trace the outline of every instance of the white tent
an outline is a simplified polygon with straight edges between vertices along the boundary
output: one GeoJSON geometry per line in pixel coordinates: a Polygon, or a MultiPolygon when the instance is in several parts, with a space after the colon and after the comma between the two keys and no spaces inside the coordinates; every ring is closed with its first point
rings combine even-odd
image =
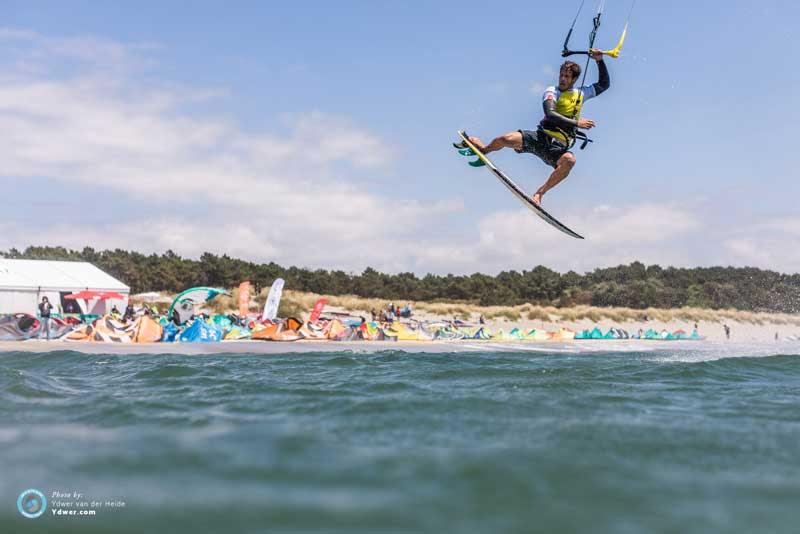
{"type": "Polygon", "coordinates": [[[4,259],[0,258],[0,314],[22,312],[36,315],[41,298],[46,296],[54,308],[53,313],[64,312],[64,307],[76,302],[62,299],[64,295],[84,290],[99,291],[113,291],[125,296],[122,300],[90,301],[91,309],[82,311],[94,314],[104,314],[115,305],[123,311],[131,288],[89,263],[82,262],[4,259]]]}

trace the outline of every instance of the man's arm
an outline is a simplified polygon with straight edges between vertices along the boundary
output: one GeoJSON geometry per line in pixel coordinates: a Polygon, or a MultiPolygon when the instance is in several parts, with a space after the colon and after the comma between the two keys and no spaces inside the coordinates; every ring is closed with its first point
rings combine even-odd
{"type": "Polygon", "coordinates": [[[595,126],[595,122],[587,118],[571,119],[566,117],[556,111],[556,104],[554,99],[546,98],[543,103],[543,106],[546,119],[550,121],[560,128],[570,130],[574,128],[586,129],[590,129],[595,126]]]}
{"type": "Polygon", "coordinates": [[[545,117],[554,124],[559,127],[569,129],[578,127],[578,120],[568,118],[556,111],[556,103],[554,99],[548,98],[543,101],[543,106],[545,117]]]}
{"type": "Polygon", "coordinates": [[[599,78],[597,82],[593,84],[595,96],[599,95],[605,91],[610,87],[610,78],[608,70],[606,65],[601,56],[597,63],[599,74],[599,78]]]}

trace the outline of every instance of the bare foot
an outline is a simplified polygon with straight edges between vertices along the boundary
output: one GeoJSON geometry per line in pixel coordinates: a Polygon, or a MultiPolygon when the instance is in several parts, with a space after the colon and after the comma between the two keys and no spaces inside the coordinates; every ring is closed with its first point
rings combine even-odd
{"type": "Polygon", "coordinates": [[[541,202],[543,194],[538,192],[532,196],[532,200],[536,205],[541,207],[541,202]]]}

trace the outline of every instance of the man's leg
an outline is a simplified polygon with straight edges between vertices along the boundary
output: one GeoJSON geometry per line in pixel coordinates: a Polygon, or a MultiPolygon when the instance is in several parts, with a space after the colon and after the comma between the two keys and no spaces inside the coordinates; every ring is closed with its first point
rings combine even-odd
{"type": "Polygon", "coordinates": [[[522,134],[518,131],[505,134],[494,139],[488,145],[484,145],[479,138],[470,136],[469,139],[482,153],[487,154],[508,147],[520,151],[523,147],[523,141],[522,134]]]}
{"type": "Polygon", "coordinates": [[[551,174],[548,179],[536,192],[532,198],[533,202],[541,206],[541,200],[544,194],[566,178],[575,164],[576,160],[575,156],[570,152],[566,152],[558,159],[556,168],[551,174]]]}

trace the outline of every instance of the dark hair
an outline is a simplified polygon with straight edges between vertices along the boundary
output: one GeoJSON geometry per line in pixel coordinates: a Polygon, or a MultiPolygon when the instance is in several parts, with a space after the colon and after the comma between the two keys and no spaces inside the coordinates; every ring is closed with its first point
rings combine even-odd
{"type": "Polygon", "coordinates": [[[581,67],[576,63],[572,61],[565,61],[560,68],[561,72],[567,71],[571,74],[573,79],[577,79],[581,73],[581,67]]]}
{"type": "Polygon", "coordinates": [[[48,301],[49,303],[49,300],[47,296],[43,296],[42,299],[42,301],[48,301]]]}

